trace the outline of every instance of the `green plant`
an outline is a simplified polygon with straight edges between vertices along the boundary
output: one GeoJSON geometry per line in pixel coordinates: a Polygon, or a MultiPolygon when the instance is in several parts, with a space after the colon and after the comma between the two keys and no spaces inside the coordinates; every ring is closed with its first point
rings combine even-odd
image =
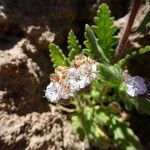
{"type": "Polygon", "coordinates": [[[64,101],[61,99],[72,99],[69,101],[75,105],[75,111],[72,117],[73,126],[79,134],[81,139],[88,138],[94,144],[101,148],[105,149],[110,148],[139,150],[142,149],[138,138],[125,120],[121,116],[121,110],[115,105],[110,105],[114,103],[112,102],[123,103],[128,111],[133,107],[141,112],[150,115],[150,103],[145,99],[141,100],[141,97],[136,96],[141,92],[144,96],[146,92],[146,86],[143,79],[139,77],[130,78],[131,82],[134,86],[130,85],[130,82],[125,81],[124,73],[124,69],[127,61],[138,56],[150,51],[150,46],[141,49],[130,54],[126,54],[124,58],[113,64],[113,60],[115,55],[115,51],[118,41],[116,34],[116,28],[113,24],[113,19],[111,16],[109,8],[106,4],[102,4],[98,9],[98,13],[94,20],[95,24],[91,26],[87,25],[85,27],[85,39],[84,43],[85,47],[82,48],[73,31],[70,31],[68,38],[68,48],[69,52],[68,57],[65,56],[60,48],[54,44],[50,44],[50,57],[56,69],[55,72],[51,78],[51,82],[46,91],[46,96],[50,101],[55,102],[64,101]],[[137,91],[144,85],[145,91],[137,91]]]}

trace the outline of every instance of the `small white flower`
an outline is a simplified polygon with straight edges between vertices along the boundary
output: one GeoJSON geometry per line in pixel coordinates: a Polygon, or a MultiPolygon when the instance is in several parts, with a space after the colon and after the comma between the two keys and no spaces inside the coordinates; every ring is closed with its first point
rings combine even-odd
{"type": "Polygon", "coordinates": [[[80,87],[80,88],[84,88],[91,83],[90,82],[90,81],[88,76],[85,70],[78,68],[78,70],[76,80],[78,83],[80,87]]]}
{"type": "Polygon", "coordinates": [[[74,96],[74,92],[71,88],[70,90],[70,84],[67,83],[65,79],[61,84],[60,93],[60,94],[62,98],[63,99],[67,99],[74,96]]]}
{"type": "Polygon", "coordinates": [[[76,91],[80,90],[79,83],[78,85],[75,79],[71,77],[67,77],[64,82],[68,85],[69,85],[71,91],[75,92],[76,91]]]}
{"type": "Polygon", "coordinates": [[[139,76],[135,76],[133,77],[129,77],[125,82],[125,84],[127,88],[127,93],[131,96],[133,97],[144,94],[147,90],[147,88],[143,78],[139,76]]]}
{"type": "Polygon", "coordinates": [[[90,82],[95,79],[97,78],[97,64],[95,63],[92,64],[86,63],[82,65],[81,64],[80,69],[81,69],[85,71],[87,76],[88,77],[90,82]]]}
{"type": "Polygon", "coordinates": [[[70,68],[68,71],[68,76],[67,81],[70,85],[70,87],[73,91],[77,91],[80,90],[80,89],[85,87],[90,83],[87,75],[85,71],[85,70],[79,68],[75,69],[77,68],[70,68]]]}
{"type": "Polygon", "coordinates": [[[80,89],[84,88],[90,84],[97,76],[97,64],[99,64],[89,57],[85,57],[87,56],[80,54],[82,55],[77,55],[73,61],[72,60],[71,66],[70,68],[62,67],[57,67],[54,74],[52,74],[50,78],[51,82],[47,87],[45,93],[45,95],[49,101],[56,103],[57,102],[61,99],[67,99],[74,96],[75,92],[79,91],[80,89]]]}
{"type": "Polygon", "coordinates": [[[59,101],[61,97],[60,93],[60,89],[61,85],[60,84],[56,82],[56,83],[51,82],[47,87],[45,93],[45,97],[50,101],[54,103],[57,103],[59,101]]]}

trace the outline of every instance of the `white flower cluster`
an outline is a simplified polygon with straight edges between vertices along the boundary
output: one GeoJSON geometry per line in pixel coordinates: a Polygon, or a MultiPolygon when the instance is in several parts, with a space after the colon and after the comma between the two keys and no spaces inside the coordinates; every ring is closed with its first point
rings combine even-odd
{"type": "Polygon", "coordinates": [[[87,57],[84,55],[80,54],[79,56],[78,54],[72,62],[70,67],[68,68],[63,67],[59,67],[55,69],[55,73],[51,75],[50,81],[51,80],[50,84],[47,87],[45,93],[45,97],[51,102],[56,103],[61,99],[67,99],[74,96],[75,92],[79,91],[80,89],[84,88],[89,85],[92,81],[92,80],[96,79],[97,75],[97,69],[98,63],[89,57],[87,57]]]}
{"type": "Polygon", "coordinates": [[[147,93],[147,87],[145,83],[143,78],[139,76],[135,76],[133,77],[129,77],[125,82],[126,88],[127,86],[127,90],[128,96],[129,94],[132,98],[133,97],[144,94],[146,91],[147,93]]]}

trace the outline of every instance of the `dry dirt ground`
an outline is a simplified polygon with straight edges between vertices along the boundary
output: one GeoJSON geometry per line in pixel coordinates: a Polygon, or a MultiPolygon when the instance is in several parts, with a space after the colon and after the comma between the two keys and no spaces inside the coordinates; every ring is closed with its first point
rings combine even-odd
{"type": "Polygon", "coordinates": [[[0,0],[0,150],[24,150],[22,149],[31,150],[59,150],[63,149],[68,150],[83,150],[88,148],[88,142],[81,142],[78,137],[78,136],[73,130],[68,116],[49,104],[43,97],[45,88],[49,81],[49,75],[52,70],[51,64],[48,55],[48,45],[50,42],[54,42],[58,44],[63,48],[65,47],[66,43],[65,44],[66,37],[70,29],[72,29],[79,35],[81,40],[85,22],[86,23],[90,23],[97,7],[100,2],[108,2],[112,10],[112,14],[118,18],[124,16],[126,13],[128,4],[126,0],[83,0],[84,1],[76,0],[44,0],[46,1],[32,0],[28,1],[24,0],[20,1],[12,0],[0,0]]]}

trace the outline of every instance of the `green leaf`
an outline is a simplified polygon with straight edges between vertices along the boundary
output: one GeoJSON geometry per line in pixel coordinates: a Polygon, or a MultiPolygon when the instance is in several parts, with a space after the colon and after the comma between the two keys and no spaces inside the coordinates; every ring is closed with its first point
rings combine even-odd
{"type": "Polygon", "coordinates": [[[150,99],[146,98],[145,99],[143,98],[144,99],[140,98],[138,99],[134,99],[133,102],[134,105],[138,111],[139,112],[145,114],[150,115],[150,99]]]}
{"type": "Polygon", "coordinates": [[[93,107],[94,108],[90,107],[85,107],[83,111],[82,124],[82,125],[84,128],[86,134],[89,139],[98,146],[102,148],[108,148],[110,145],[110,140],[108,136],[106,134],[101,126],[102,125],[98,123],[97,125],[97,122],[95,120],[95,112],[94,114],[95,108],[93,107]]]}
{"type": "Polygon", "coordinates": [[[80,136],[80,138],[82,138],[86,135],[92,142],[93,143],[98,146],[102,148],[108,148],[110,145],[110,140],[109,138],[104,131],[103,128],[101,128],[100,124],[96,124],[96,122],[94,120],[95,116],[94,115],[94,108],[90,107],[85,107],[84,109],[83,107],[82,113],[79,113],[75,115],[72,117],[73,125],[73,126],[79,134],[80,136]]]}
{"type": "Polygon", "coordinates": [[[124,67],[128,60],[129,60],[136,57],[148,52],[150,52],[150,46],[148,46],[150,45],[146,46],[143,48],[142,48],[137,51],[132,52],[131,54],[127,54],[123,59],[119,60],[119,62],[117,64],[122,67],[124,67]]]}
{"type": "Polygon", "coordinates": [[[54,67],[63,66],[68,66],[69,65],[69,61],[68,63],[67,59],[60,48],[56,45],[52,43],[52,44],[49,45],[50,57],[54,67]]]}
{"type": "Polygon", "coordinates": [[[118,40],[118,38],[113,34],[115,34],[117,29],[113,24],[114,19],[115,18],[111,17],[111,13],[107,4],[103,3],[103,4],[99,6],[97,13],[97,15],[94,19],[95,25],[92,26],[92,30],[93,29],[95,33],[98,38],[98,43],[99,45],[103,50],[105,54],[109,59],[111,62],[114,55],[115,51],[112,47],[117,44],[118,40]]]}
{"type": "Polygon", "coordinates": [[[136,53],[139,55],[141,55],[145,53],[150,52],[150,45],[146,46],[145,47],[140,49],[139,52],[136,53]]]}
{"type": "Polygon", "coordinates": [[[111,114],[109,118],[110,118],[108,125],[109,123],[109,130],[110,134],[112,134],[114,139],[116,142],[118,146],[118,149],[129,150],[142,150],[142,148],[140,142],[138,138],[134,133],[130,127],[129,129],[129,126],[118,117],[112,114],[111,114]]]}
{"type": "Polygon", "coordinates": [[[112,66],[109,66],[104,64],[100,64],[99,71],[100,71],[100,75],[102,80],[106,85],[114,87],[118,86],[122,83],[123,79],[123,72],[121,68],[116,64],[112,66]]]}
{"type": "Polygon", "coordinates": [[[81,121],[79,117],[80,116],[75,115],[72,117],[72,121],[73,123],[72,124],[75,129],[79,129],[77,128],[81,127],[81,121]]]}
{"type": "Polygon", "coordinates": [[[68,44],[68,48],[69,52],[68,57],[69,61],[72,61],[74,59],[75,55],[79,54],[81,51],[81,45],[79,45],[79,42],[76,37],[73,31],[71,30],[68,35],[68,42],[67,40],[68,44]]]}
{"type": "Polygon", "coordinates": [[[102,107],[98,109],[95,109],[94,114],[95,112],[95,117],[94,118],[95,122],[102,125],[106,125],[108,123],[109,119],[109,112],[104,108],[102,107]]]}
{"type": "Polygon", "coordinates": [[[72,118],[72,124],[73,128],[77,131],[79,135],[81,140],[84,140],[85,135],[82,125],[81,116],[79,115],[74,115],[72,118]]]}
{"type": "Polygon", "coordinates": [[[89,107],[85,107],[84,110],[84,112],[86,116],[87,120],[89,120],[93,119],[93,109],[89,107]]]}
{"type": "Polygon", "coordinates": [[[118,148],[116,149],[126,150],[130,150],[128,149],[135,150],[141,150],[141,147],[140,142],[138,138],[134,133],[130,127],[119,117],[113,113],[107,108],[101,107],[98,108],[100,109],[96,109],[95,112],[95,122],[98,123],[105,125],[107,127],[109,134],[117,144],[118,148]]]}
{"type": "Polygon", "coordinates": [[[95,57],[97,60],[107,63],[109,63],[109,61],[107,57],[105,55],[103,51],[99,45],[98,46],[97,40],[95,36],[93,31],[89,25],[86,25],[85,28],[85,38],[87,39],[84,43],[88,50],[87,49],[85,53],[90,54],[90,55],[95,57]]]}
{"type": "Polygon", "coordinates": [[[83,108],[82,113],[79,113],[75,115],[72,117],[73,125],[76,130],[80,135],[82,137],[86,136],[85,135],[90,139],[93,144],[95,144],[101,148],[113,148],[112,146],[113,143],[116,144],[118,149],[129,150],[129,149],[134,150],[140,150],[142,149],[138,138],[134,133],[130,127],[119,117],[112,112],[109,108],[99,106],[93,107],[89,107],[87,106],[83,108]],[[105,126],[108,132],[108,136],[105,132],[103,128],[105,126]],[[112,139],[113,141],[110,140],[109,136],[113,138],[112,139]]]}

